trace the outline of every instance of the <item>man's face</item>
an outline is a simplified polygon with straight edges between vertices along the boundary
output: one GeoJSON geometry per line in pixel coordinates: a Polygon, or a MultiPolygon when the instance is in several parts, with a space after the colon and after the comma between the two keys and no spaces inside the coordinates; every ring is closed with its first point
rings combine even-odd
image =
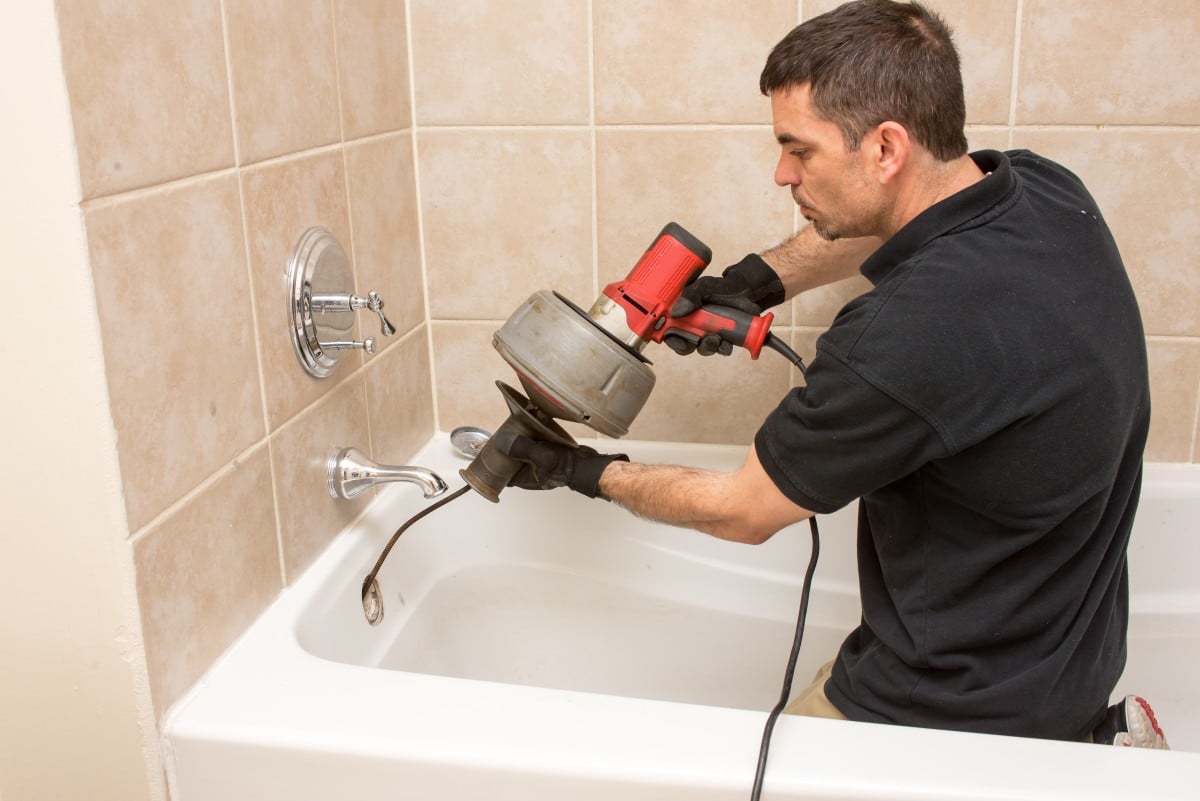
{"type": "Polygon", "coordinates": [[[864,138],[858,150],[847,151],[842,133],[836,124],[818,116],[812,107],[808,84],[772,92],[770,96],[776,137],[782,151],[775,173],[775,183],[789,187],[802,215],[812,224],[818,235],[827,240],[878,234],[883,219],[883,198],[878,182],[872,179],[867,158],[863,154],[868,138],[864,138]]]}

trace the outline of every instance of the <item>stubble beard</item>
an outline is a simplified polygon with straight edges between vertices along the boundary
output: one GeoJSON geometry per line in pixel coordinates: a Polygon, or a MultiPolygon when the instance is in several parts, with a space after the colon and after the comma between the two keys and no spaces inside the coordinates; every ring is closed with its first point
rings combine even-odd
{"type": "Polygon", "coordinates": [[[794,202],[800,210],[801,215],[813,228],[819,237],[827,241],[833,241],[839,238],[841,233],[807,213],[803,210],[812,208],[800,197],[795,187],[793,187],[791,192],[794,202]]]}
{"type": "Polygon", "coordinates": [[[833,228],[822,222],[810,217],[805,217],[808,221],[816,233],[822,240],[830,242],[836,241],[842,236],[841,232],[833,228]]]}

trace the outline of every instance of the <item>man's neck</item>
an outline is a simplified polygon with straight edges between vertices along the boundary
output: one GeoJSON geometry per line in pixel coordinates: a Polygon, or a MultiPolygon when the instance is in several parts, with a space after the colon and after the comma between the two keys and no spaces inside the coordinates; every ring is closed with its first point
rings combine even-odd
{"type": "Polygon", "coordinates": [[[967,188],[986,177],[968,154],[949,162],[938,161],[928,154],[923,154],[923,158],[905,178],[898,188],[898,199],[888,224],[889,230],[880,235],[885,239],[889,238],[922,212],[939,202],[967,188]]]}

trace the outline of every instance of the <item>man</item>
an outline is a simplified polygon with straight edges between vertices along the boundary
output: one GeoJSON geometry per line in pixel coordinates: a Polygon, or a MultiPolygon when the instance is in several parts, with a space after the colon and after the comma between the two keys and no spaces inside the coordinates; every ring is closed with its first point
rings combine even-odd
{"type": "MultiPolygon", "coordinates": [[[[801,24],[774,48],[761,75],[781,152],[774,180],[789,189],[809,225],[789,242],[692,284],[673,315],[710,301],[758,312],[799,292],[862,271],[874,288],[846,305],[820,340],[804,386],[792,390],[763,423],[741,468],[729,474],[631,463],[620,457],[508,437],[500,448],[529,464],[513,482],[530,489],[563,486],[609,499],[640,515],[740,542],[759,543],[788,525],[860,499],[858,551],[863,619],[831,663],[788,711],[862,720],[1037,737],[1166,746],[1147,704],[1133,697],[1110,710],[1107,702],[1125,663],[1128,604],[1126,548],[1138,497],[1149,413],[1146,353],[1139,312],[1115,243],[1093,199],[1073,173],[1030,152],[968,154],[959,60],[944,21],[918,4],[860,0],[801,24]]],[[[702,354],[723,349],[712,339],[699,343],[702,354]]]]}

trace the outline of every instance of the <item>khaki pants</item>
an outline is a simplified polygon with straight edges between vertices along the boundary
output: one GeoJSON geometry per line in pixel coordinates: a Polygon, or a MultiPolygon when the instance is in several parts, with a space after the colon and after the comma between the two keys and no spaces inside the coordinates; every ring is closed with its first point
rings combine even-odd
{"type": "Polygon", "coordinates": [[[815,675],[811,684],[796,695],[784,709],[784,714],[791,714],[839,720],[847,719],[839,710],[830,703],[825,694],[823,689],[826,682],[830,677],[834,662],[831,660],[822,666],[815,675]]]}
{"type": "MultiPolygon", "coordinates": [[[[783,710],[784,714],[790,714],[838,720],[847,720],[846,716],[833,706],[824,693],[824,685],[830,677],[834,662],[831,660],[823,665],[817,672],[810,685],[795,695],[783,710]]],[[[1089,734],[1082,741],[1089,743],[1094,743],[1093,735],[1089,734]]]]}

